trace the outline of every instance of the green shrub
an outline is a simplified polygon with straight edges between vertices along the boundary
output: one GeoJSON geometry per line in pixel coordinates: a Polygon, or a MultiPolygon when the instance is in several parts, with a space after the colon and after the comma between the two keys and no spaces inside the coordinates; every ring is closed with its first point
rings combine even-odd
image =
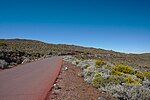
{"type": "Polygon", "coordinates": [[[150,72],[145,72],[144,75],[146,78],[150,80],[150,72]]]}
{"type": "Polygon", "coordinates": [[[112,66],[108,66],[108,65],[104,68],[107,69],[114,69],[114,67],[112,66]]]}
{"type": "Polygon", "coordinates": [[[98,69],[102,67],[98,65],[97,65],[95,66],[97,70],[98,69]]]}
{"type": "Polygon", "coordinates": [[[86,64],[85,66],[86,68],[90,67],[90,64],[86,64]]]}
{"type": "Polygon", "coordinates": [[[107,77],[107,82],[108,84],[112,84],[113,86],[113,84],[117,85],[118,84],[125,83],[125,78],[121,76],[111,76],[107,77]]]}
{"type": "Polygon", "coordinates": [[[114,75],[119,76],[123,76],[124,74],[118,71],[112,70],[111,74],[114,75]]]}
{"type": "Polygon", "coordinates": [[[96,60],[96,65],[105,65],[107,63],[104,61],[100,60],[96,60]]]}
{"type": "Polygon", "coordinates": [[[136,78],[141,78],[139,79],[144,80],[145,77],[144,74],[137,73],[134,75],[138,77],[136,78]]]}
{"type": "Polygon", "coordinates": [[[131,84],[135,84],[133,85],[137,84],[141,84],[140,81],[136,81],[129,76],[125,79],[126,81],[126,83],[131,84]]]}
{"type": "Polygon", "coordinates": [[[130,66],[117,65],[114,70],[117,71],[122,72],[128,74],[133,74],[134,71],[133,68],[129,67],[130,66]]]}
{"type": "Polygon", "coordinates": [[[76,65],[80,64],[79,63],[79,61],[76,61],[76,65]]]}
{"type": "Polygon", "coordinates": [[[100,77],[102,75],[99,73],[94,76],[96,77],[100,77]]]}
{"type": "Polygon", "coordinates": [[[92,85],[96,88],[104,87],[106,84],[106,80],[102,77],[97,77],[93,80],[92,85]]]}
{"type": "Polygon", "coordinates": [[[125,79],[122,77],[111,76],[106,78],[104,78],[100,76],[101,77],[95,77],[95,78],[92,83],[92,85],[96,88],[104,87],[108,85],[111,85],[116,84],[114,85],[120,84],[125,82],[125,79]]]}

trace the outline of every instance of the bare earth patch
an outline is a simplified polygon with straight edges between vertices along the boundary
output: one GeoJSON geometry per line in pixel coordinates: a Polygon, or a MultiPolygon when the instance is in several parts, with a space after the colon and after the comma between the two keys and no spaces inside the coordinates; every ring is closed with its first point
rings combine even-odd
{"type": "Polygon", "coordinates": [[[91,87],[93,86],[89,84],[84,81],[82,77],[78,76],[78,75],[82,70],[82,69],[78,67],[73,65],[66,62],[64,62],[62,69],[59,76],[58,75],[58,79],[56,81],[55,85],[52,89],[47,97],[47,100],[112,100],[112,98],[104,93],[101,92],[95,88],[91,87]],[[69,69],[65,70],[66,66],[69,69]]]}

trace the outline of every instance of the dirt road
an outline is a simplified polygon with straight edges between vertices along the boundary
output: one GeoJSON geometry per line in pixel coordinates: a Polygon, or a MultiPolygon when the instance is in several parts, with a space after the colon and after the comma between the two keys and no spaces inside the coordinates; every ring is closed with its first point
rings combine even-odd
{"type": "Polygon", "coordinates": [[[20,65],[14,68],[1,71],[0,72],[0,100],[44,100],[47,94],[47,93],[53,85],[53,84],[57,77],[61,68],[62,62],[62,57],[51,57],[53,58],[48,58],[34,62],[28,63],[29,64],[20,65]]]}

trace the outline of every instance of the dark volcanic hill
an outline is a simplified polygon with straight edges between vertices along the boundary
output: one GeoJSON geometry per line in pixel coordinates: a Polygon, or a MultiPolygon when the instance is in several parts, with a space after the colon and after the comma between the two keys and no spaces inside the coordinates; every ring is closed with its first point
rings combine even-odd
{"type": "Polygon", "coordinates": [[[0,39],[0,66],[4,65],[1,63],[9,64],[7,65],[15,64],[19,64],[28,59],[28,60],[32,60],[44,57],[59,55],[73,55],[79,58],[86,59],[101,59],[117,64],[121,64],[128,65],[134,67],[150,68],[150,53],[140,54],[128,54],[116,52],[111,50],[107,50],[92,48],[78,46],[62,44],[50,44],[34,40],[18,39],[0,39]]]}

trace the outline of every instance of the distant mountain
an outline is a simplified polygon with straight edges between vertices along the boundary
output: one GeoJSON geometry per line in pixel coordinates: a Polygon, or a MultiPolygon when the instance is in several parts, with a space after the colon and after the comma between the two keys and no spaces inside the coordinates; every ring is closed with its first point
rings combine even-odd
{"type": "Polygon", "coordinates": [[[121,64],[128,65],[134,67],[150,67],[150,53],[140,54],[128,54],[116,52],[111,50],[107,50],[94,48],[84,47],[71,45],[61,44],[50,44],[34,40],[18,39],[0,39],[0,58],[2,61],[0,62],[4,62],[4,61],[9,64],[19,64],[23,62],[26,59],[32,60],[37,59],[43,57],[53,56],[60,55],[58,56],[65,55],[73,55],[79,58],[84,59],[100,59],[111,62],[117,64],[121,64]]]}

